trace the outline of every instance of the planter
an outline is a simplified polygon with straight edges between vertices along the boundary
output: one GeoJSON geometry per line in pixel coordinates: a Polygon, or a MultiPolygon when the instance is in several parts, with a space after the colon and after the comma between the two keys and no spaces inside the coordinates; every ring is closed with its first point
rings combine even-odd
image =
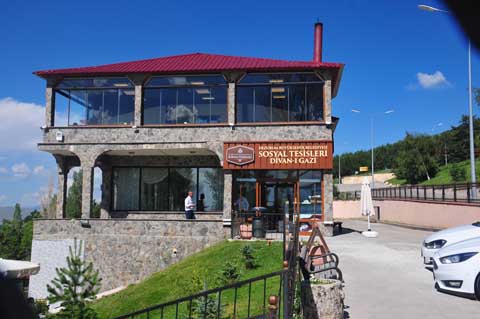
{"type": "Polygon", "coordinates": [[[240,237],[243,239],[251,239],[252,237],[252,224],[241,224],[240,227],[240,237]]]}
{"type": "Polygon", "coordinates": [[[303,314],[304,318],[315,319],[344,319],[344,301],[345,295],[343,289],[343,284],[341,281],[328,279],[318,281],[321,283],[312,283],[309,281],[302,281],[301,286],[301,291],[303,314]]]}

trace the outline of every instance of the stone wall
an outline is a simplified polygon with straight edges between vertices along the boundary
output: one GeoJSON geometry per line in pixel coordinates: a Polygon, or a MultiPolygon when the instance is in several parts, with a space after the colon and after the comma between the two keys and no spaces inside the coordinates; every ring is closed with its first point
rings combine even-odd
{"type": "MultiPolygon", "coordinates": [[[[153,273],[181,260],[186,257],[226,238],[221,219],[211,220],[168,220],[92,219],[88,220],[89,225],[82,225],[80,220],[60,220],[35,220],[34,225],[33,241],[64,241],[76,238],[85,242],[85,257],[87,261],[92,261],[103,279],[101,292],[107,290],[137,282],[144,279],[153,273]]],[[[51,273],[51,278],[42,277],[45,285],[53,278],[54,273],[53,269],[40,269],[51,273]]],[[[41,252],[32,250],[32,256],[46,256],[41,252]]],[[[33,250],[37,247],[45,247],[45,245],[33,245],[33,250]]],[[[35,275],[30,279],[36,281],[35,275]]],[[[41,260],[31,260],[35,262],[41,262],[41,260]]]]}

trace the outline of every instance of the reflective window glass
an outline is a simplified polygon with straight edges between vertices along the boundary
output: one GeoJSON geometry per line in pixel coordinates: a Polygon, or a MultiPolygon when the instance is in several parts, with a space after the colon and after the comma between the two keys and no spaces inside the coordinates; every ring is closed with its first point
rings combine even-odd
{"type": "Polygon", "coordinates": [[[103,90],[91,90],[87,92],[87,106],[86,110],[87,124],[90,125],[94,125],[101,124],[102,122],[103,95],[103,90]]]}
{"type": "Polygon", "coordinates": [[[112,88],[133,87],[132,82],[127,78],[72,78],[68,79],[68,78],[61,81],[57,86],[57,88],[103,88],[108,87],[112,88]]]}
{"type": "Polygon", "coordinates": [[[272,117],[271,122],[287,122],[289,118],[288,116],[289,106],[288,100],[289,92],[289,88],[286,86],[274,86],[271,88],[272,104],[272,117]]]}
{"type": "Polygon", "coordinates": [[[163,123],[164,119],[161,115],[161,91],[157,89],[144,89],[143,119],[144,124],[156,124],[163,123]]]}
{"type": "Polygon", "coordinates": [[[134,103],[135,93],[133,89],[123,89],[119,91],[119,104],[118,119],[117,124],[125,124],[132,125],[134,121],[134,103]]]}
{"type": "Polygon", "coordinates": [[[68,126],[68,120],[69,100],[69,96],[68,91],[55,91],[55,115],[54,120],[55,126],[68,126]]]}
{"type": "Polygon", "coordinates": [[[113,210],[139,210],[139,192],[140,172],[140,168],[119,168],[114,170],[113,177],[113,210]]]}
{"type": "Polygon", "coordinates": [[[83,125],[87,125],[86,116],[86,90],[71,90],[70,93],[70,99],[69,122],[69,126],[83,125]]]}
{"type": "Polygon", "coordinates": [[[103,99],[104,103],[103,108],[103,124],[112,124],[119,123],[118,114],[119,111],[118,106],[118,102],[119,98],[118,94],[118,90],[112,89],[110,90],[104,90],[103,93],[103,99]]]}
{"type": "Polygon", "coordinates": [[[184,211],[184,199],[186,198],[188,191],[193,191],[194,193],[193,199],[195,203],[197,200],[196,186],[197,176],[197,168],[170,168],[170,179],[169,196],[170,210],[175,211],[184,211]]]}
{"type": "Polygon", "coordinates": [[[254,87],[237,87],[236,93],[237,97],[236,121],[240,123],[250,122],[254,122],[254,87]]]}
{"type": "Polygon", "coordinates": [[[323,119],[323,84],[307,84],[306,88],[307,96],[307,121],[317,121],[323,119]]]}
{"type": "Polygon", "coordinates": [[[166,86],[192,86],[215,85],[222,85],[226,84],[225,79],[220,75],[212,75],[210,76],[173,76],[157,77],[153,77],[146,83],[145,87],[166,86]]]}
{"type": "Polygon", "coordinates": [[[199,168],[199,177],[197,203],[197,211],[223,211],[223,171],[218,168],[199,168]]]}
{"type": "Polygon", "coordinates": [[[177,104],[175,109],[176,117],[177,118],[176,122],[182,124],[189,124],[194,123],[194,119],[196,115],[193,108],[193,98],[194,90],[191,88],[178,88],[177,90],[178,97],[177,104]]]}
{"type": "Polygon", "coordinates": [[[141,210],[159,210],[163,211],[168,210],[168,177],[169,175],[168,168],[142,168],[141,193],[141,210]]]}

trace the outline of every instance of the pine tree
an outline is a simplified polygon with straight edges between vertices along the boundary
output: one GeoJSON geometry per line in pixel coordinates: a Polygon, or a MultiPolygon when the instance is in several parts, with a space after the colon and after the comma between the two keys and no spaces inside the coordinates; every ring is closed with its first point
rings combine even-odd
{"type": "Polygon", "coordinates": [[[80,218],[81,216],[82,189],[82,175],[83,177],[82,171],[78,171],[73,173],[73,182],[68,191],[66,206],[66,214],[68,218],[80,218]]]}
{"type": "Polygon", "coordinates": [[[54,303],[59,302],[63,309],[58,315],[59,318],[80,319],[92,319],[97,318],[96,314],[93,309],[89,307],[88,303],[93,300],[100,289],[101,279],[97,270],[93,270],[93,264],[83,261],[81,257],[82,250],[82,242],[78,246],[75,238],[74,248],[70,247],[70,253],[67,259],[67,268],[56,268],[57,277],[51,283],[51,285],[47,285],[47,290],[49,294],[48,299],[49,303],[54,303]]]}

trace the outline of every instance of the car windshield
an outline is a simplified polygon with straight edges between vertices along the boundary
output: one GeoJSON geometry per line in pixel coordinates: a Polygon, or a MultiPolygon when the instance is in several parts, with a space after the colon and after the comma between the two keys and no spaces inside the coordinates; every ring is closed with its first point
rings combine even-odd
{"type": "Polygon", "coordinates": [[[478,222],[472,223],[473,226],[480,227],[480,221],[476,221],[478,222]]]}

